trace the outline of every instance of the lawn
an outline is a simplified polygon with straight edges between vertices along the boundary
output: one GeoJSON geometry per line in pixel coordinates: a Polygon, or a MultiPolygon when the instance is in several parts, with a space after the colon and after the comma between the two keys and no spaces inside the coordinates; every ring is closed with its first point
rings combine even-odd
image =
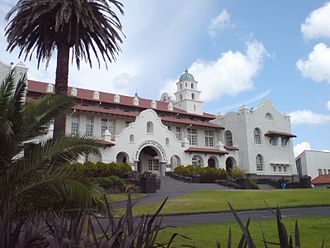
{"type": "MultiPolygon", "coordinates": [[[[128,194],[126,193],[120,193],[116,194],[109,194],[108,193],[107,198],[110,202],[114,202],[127,200],[128,196],[128,194]]],[[[143,194],[135,193],[131,193],[131,198],[134,199],[142,197],[146,196],[143,194]]]]}
{"type": "MultiPolygon", "coordinates": [[[[272,207],[304,206],[319,205],[330,205],[330,190],[326,189],[290,189],[285,190],[232,190],[210,191],[201,191],[195,192],[168,200],[161,213],[165,214],[192,212],[223,211],[229,211],[228,202],[230,202],[236,210],[265,208],[266,206],[265,202],[272,207]]],[[[139,215],[145,213],[154,213],[161,203],[162,202],[156,202],[151,204],[140,206],[134,208],[134,214],[139,215]]]]}
{"type": "MultiPolygon", "coordinates": [[[[193,225],[184,227],[166,228],[165,230],[161,231],[158,240],[160,242],[165,242],[169,240],[172,234],[176,232],[191,238],[193,242],[180,237],[175,239],[176,241],[174,247],[182,247],[183,244],[188,244],[203,248],[215,247],[216,240],[221,242],[221,247],[227,247],[228,231],[230,226],[232,229],[232,240],[236,247],[241,236],[241,232],[236,222],[225,222],[227,223],[217,224],[193,225]]],[[[321,247],[323,238],[325,242],[325,247],[329,247],[330,241],[330,217],[307,217],[305,218],[297,218],[298,222],[302,247],[306,247],[307,248],[312,247],[314,248],[321,247]]],[[[277,234],[276,219],[260,221],[252,221],[250,224],[250,232],[256,244],[256,247],[264,247],[262,241],[261,226],[264,232],[266,240],[269,241],[278,242],[277,234]]],[[[290,235],[294,236],[294,224],[296,219],[292,218],[286,218],[284,222],[290,235]]],[[[272,247],[279,247],[277,246],[269,246],[272,247]]]]}

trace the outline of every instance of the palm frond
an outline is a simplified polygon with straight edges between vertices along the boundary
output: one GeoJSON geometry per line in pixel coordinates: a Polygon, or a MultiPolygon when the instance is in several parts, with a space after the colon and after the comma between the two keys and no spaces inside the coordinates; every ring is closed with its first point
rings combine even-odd
{"type": "Polygon", "coordinates": [[[82,58],[92,66],[91,57],[89,50],[91,47],[100,67],[99,55],[107,66],[107,61],[112,62],[120,50],[119,43],[122,43],[122,26],[116,12],[123,14],[123,5],[117,0],[57,0],[19,0],[15,6],[8,13],[6,18],[9,22],[6,28],[6,35],[8,43],[7,51],[13,51],[17,46],[20,50],[20,56],[25,54],[25,59],[30,58],[35,51],[39,66],[41,61],[49,61],[55,47],[65,43],[72,48],[72,59],[75,58],[78,69],[82,58]]]}

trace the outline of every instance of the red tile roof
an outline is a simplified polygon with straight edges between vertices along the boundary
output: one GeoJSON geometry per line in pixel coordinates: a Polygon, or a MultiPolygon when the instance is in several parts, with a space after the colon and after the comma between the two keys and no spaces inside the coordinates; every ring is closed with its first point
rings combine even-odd
{"type": "Polygon", "coordinates": [[[205,121],[192,120],[188,119],[180,119],[172,117],[161,117],[161,120],[166,123],[177,123],[189,125],[196,126],[208,127],[215,128],[224,129],[224,128],[213,123],[205,121]]]}
{"type": "Polygon", "coordinates": [[[107,109],[106,108],[91,106],[79,105],[75,105],[71,108],[78,111],[90,112],[104,114],[108,114],[124,116],[131,117],[135,117],[139,114],[136,112],[127,112],[111,108],[107,109]]]}
{"type": "Polygon", "coordinates": [[[277,131],[273,131],[272,130],[268,131],[265,135],[266,136],[272,137],[276,136],[285,137],[292,138],[296,137],[296,135],[284,132],[277,131]]]}
{"type": "Polygon", "coordinates": [[[103,140],[97,140],[97,143],[101,145],[108,146],[113,146],[116,145],[112,142],[107,141],[103,140]]]}
{"type": "MultiPolygon", "coordinates": [[[[77,89],[77,94],[76,98],[80,99],[93,101],[98,102],[115,104],[140,108],[146,109],[151,108],[151,104],[152,100],[149,99],[139,98],[139,105],[137,106],[133,105],[133,97],[129,96],[120,95],[120,103],[114,102],[114,98],[115,94],[103,92],[99,92],[99,99],[97,100],[93,99],[93,94],[96,90],[91,90],[79,88],[75,88],[77,89]]],[[[173,107],[173,111],[168,110],[168,103],[160,101],[156,101],[157,106],[156,110],[167,112],[182,114],[183,115],[196,116],[208,119],[215,119],[215,115],[207,113],[203,113],[203,115],[200,115],[188,113],[180,109],[173,107]]],[[[48,83],[30,80],[28,82],[28,91],[31,92],[37,92],[35,93],[46,94],[47,90],[48,83]]],[[[72,87],[68,87],[68,95],[70,95],[72,87]]]]}
{"type": "Polygon", "coordinates": [[[237,147],[231,146],[225,146],[223,147],[227,150],[238,151],[239,149],[237,147]]]}
{"type": "Polygon", "coordinates": [[[325,184],[330,184],[330,175],[321,175],[315,178],[311,181],[313,185],[314,184],[318,185],[325,184]]]}
{"type": "Polygon", "coordinates": [[[210,153],[224,155],[229,153],[226,151],[221,150],[217,149],[204,148],[200,148],[190,147],[184,151],[186,152],[190,152],[190,153],[194,152],[199,153],[210,153]]]}

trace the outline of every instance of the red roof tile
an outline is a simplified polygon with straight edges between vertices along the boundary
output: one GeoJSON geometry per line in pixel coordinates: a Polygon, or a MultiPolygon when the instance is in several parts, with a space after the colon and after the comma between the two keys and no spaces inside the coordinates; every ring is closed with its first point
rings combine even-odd
{"type": "Polygon", "coordinates": [[[171,117],[161,117],[161,120],[166,123],[177,123],[189,125],[196,126],[208,127],[215,128],[224,129],[224,128],[213,123],[212,123],[205,121],[201,121],[186,119],[182,119],[171,117]]]}
{"type": "MultiPolygon", "coordinates": [[[[99,92],[99,100],[93,99],[93,94],[96,90],[91,90],[79,88],[75,88],[77,89],[77,94],[76,98],[85,100],[89,100],[91,101],[109,103],[134,107],[146,109],[151,108],[151,104],[152,100],[149,99],[139,98],[139,106],[133,105],[133,97],[129,96],[120,95],[120,103],[114,102],[114,98],[115,94],[103,92],[99,92]]],[[[178,113],[183,115],[196,116],[209,119],[215,119],[215,115],[207,113],[203,113],[203,115],[200,115],[188,113],[180,109],[173,107],[173,111],[167,110],[168,103],[159,101],[156,101],[157,105],[156,110],[174,113],[178,113]]],[[[47,90],[48,83],[30,80],[28,82],[28,92],[34,92],[44,94],[47,90]]],[[[68,96],[70,94],[72,87],[68,87],[68,96]]]]}
{"type": "Polygon", "coordinates": [[[107,141],[103,140],[97,140],[97,143],[101,145],[109,146],[113,146],[116,145],[112,142],[107,141]]]}
{"type": "Polygon", "coordinates": [[[225,146],[223,147],[227,150],[238,151],[239,149],[237,147],[231,146],[225,146]]]}
{"type": "Polygon", "coordinates": [[[285,137],[292,138],[296,137],[296,135],[284,132],[274,131],[270,131],[272,130],[268,131],[265,135],[266,136],[272,137],[276,136],[285,137]]]}
{"type": "Polygon", "coordinates": [[[318,185],[323,184],[330,184],[330,175],[321,175],[315,178],[311,181],[313,185],[314,184],[318,185]]]}
{"type": "Polygon", "coordinates": [[[210,153],[224,155],[229,153],[226,151],[221,150],[217,149],[204,148],[200,148],[190,147],[184,151],[186,152],[190,152],[190,153],[194,152],[199,153],[210,153]]]}
{"type": "Polygon", "coordinates": [[[104,114],[108,114],[124,116],[131,117],[135,117],[139,114],[136,112],[127,112],[111,108],[107,109],[106,108],[91,106],[79,105],[75,105],[71,108],[78,111],[90,112],[104,114]]]}

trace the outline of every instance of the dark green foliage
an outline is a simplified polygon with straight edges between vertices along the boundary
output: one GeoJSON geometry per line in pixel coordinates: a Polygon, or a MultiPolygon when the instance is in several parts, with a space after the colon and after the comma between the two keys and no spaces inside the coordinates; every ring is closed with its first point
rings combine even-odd
{"type": "Polygon", "coordinates": [[[217,180],[226,179],[227,177],[227,171],[221,168],[214,168],[197,166],[189,165],[187,166],[179,166],[174,169],[174,172],[180,175],[191,177],[195,176],[199,176],[200,178],[200,182],[203,183],[212,183],[216,181],[217,180]]]}
{"type": "Polygon", "coordinates": [[[76,163],[68,166],[73,168],[79,171],[84,171],[88,176],[97,178],[99,177],[103,177],[116,176],[122,178],[126,177],[132,170],[131,166],[127,164],[121,163],[107,163],[99,162],[97,163],[87,162],[83,164],[79,163],[76,163]]]}
{"type": "Polygon", "coordinates": [[[96,179],[96,181],[99,185],[105,189],[118,188],[122,190],[124,190],[126,184],[125,183],[122,179],[116,176],[110,176],[108,177],[100,177],[96,179]]]}

